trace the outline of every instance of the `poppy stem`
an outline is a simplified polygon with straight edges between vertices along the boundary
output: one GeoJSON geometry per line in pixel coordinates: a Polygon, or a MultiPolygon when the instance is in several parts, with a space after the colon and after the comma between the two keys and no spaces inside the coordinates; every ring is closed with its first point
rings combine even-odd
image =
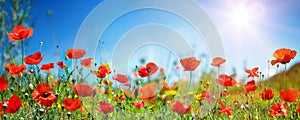
{"type": "Polygon", "coordinates": [[[23,38],[21,41],[21,46],[22,54],[21,52],[22,56],[22,64],[24,64],[24,51],[23,38]]]}
{"type": "Polygon", "coordinates": [[[192,79],[192,71],[190,71],[190,78],[188,86],[188,91],[189,91],[192,79]]]}
{"type": "Polygon", "coordinates": [[[270,75],[270,60],[268,60],[268,71],[267,76],[269,79],[270,75]]]}
{"type": "Polygon", "coordinates": [[[286,86],[286,71],[287,67],[286,69],[287,65],[285,63],[284,67],[285,65],[284,74],[284,86],[286,86]]]}
{"type": "Polygon", "coordinates": [[[220,68],[218,66],[217,76],[219,76],[219,74],[220,68]]]}

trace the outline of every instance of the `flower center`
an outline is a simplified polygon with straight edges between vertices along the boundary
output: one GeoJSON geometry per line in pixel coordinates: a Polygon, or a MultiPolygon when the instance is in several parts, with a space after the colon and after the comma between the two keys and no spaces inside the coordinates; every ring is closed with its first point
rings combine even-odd
{"type": "Polygon", "coordinates": [[[50,96],[51,94],[46,92],[44,93],[43,93],[42,97],[46,98],[50,96]]]}

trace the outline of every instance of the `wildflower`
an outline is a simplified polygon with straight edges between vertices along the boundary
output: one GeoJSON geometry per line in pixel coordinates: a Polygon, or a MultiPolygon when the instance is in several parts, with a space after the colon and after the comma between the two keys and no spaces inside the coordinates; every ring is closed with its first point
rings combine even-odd
{"type": "Polygon", "coordinates": [[[22,105],[22,102],[18,96],[14,94],[9,100],[6,100],[0,103],[0,113],[3,111],[7,113],[11,113],[11,114],[15,113],[19,110],[22,105]],[[6,105],[5,107],[4,109],[4,105],[6,105]]]}
{"type": "Polygon", "coordinates": [[[55,95],[56,93],[52,91],[49,85],[45,83],[40,83],[40,85],[39,83],[34,91],[33,90],[32,96],[34,100],[44,106],[48,107],[52,106],[53,103],[56,103],[57,99],[55,95]]]}
{"type": "Polygon", "coordinates": [[[54,63],[47,63],[49,64],[44,64],[41,66],[41,70],[44,70],[46,72],[51,72],[54,67],[54,63]]]}
{"type": "Polygon", "coordinates": [[[276,60],[272,60],[271,63],[273,65],[275,65],[277,63],[285,64],[290,62],[291,59],[294,59],[295,55],[296,57],[297,52],[294,50],[289,49],[285,48],[281,48],[281,49],[276,50],[273,55],[273,58],[274,56],[276,60]]]}
{"type": "Polygon", "coordinates": [[[76,84],[74,87],[74,91],[76,95],[83,97],[93,97],[93,92],[94,94],[93,90],[89,85],[85,84],[76,84]]]}
{"type": "Polygon", "coordinates": [[[81,101],[77,99],[73,99],[65,98],[64,100],[64,104],[62,106],[67,109],[67,110],[71,112],[76,110],[80,108],[81,106],[81,101]]]}
{"type": "Polygon", "coordinates": [[[91,66],[94,60],[93,58],[86,58],[81,61],[81,65],[86,68],[91,68],[91,66]]]}
{"type": "Polygon", "coordinates": [[[8,37],[8,39],[12,42],[16,41],[17,40],[22,40],[26,38],[31,37],[33,34],[33,29],[31,28],[25,28],[22,26],[15,26],[13,29],[12,33],[7,33],[8,37]]]}
{"type": "Polygon", "coordinates": [[[244,85],[247,93],[254,91],[257,89],[257,86],[255,86],[255,81],[253,80],[250,81],[246,83],[248,84],[244,85]]]}
{"type": "Polygon", "coordinates": [[[105,102],[99,102],[100,107],[95,109],[104,114],[106,114],[114,111],[114,106],[112,106],[112,105],[105,102]]]}
{"type": "Polygon", "coordinates": [[[39,52],[37,52],[24,58],[24,62],[29,65],[35,65],[39,64],[42,60],[44,56],[40,54],[42,53],[39,52]]]}
{"type": "Polygon", "coordinates": [[[292,88],[288,88],[290,89],[282,90],[280,92],[280,96],[283,101],[288,102],[296,102],[297,97],[299,96],[299,92],[292,88]]]}
{"type": "Polygon", "coordinates": [[[211,64],[211,65],[216,67],[220,67],[220,65],[226,62],[226,59],[219,57],[215,57],[217,58],[214,58],[211,64]]]}
{"type": "Polygon", "coordinates": [[[59,61],[58,60],[57,65],[59,68],[63,69],[67,66],[61,61],[59,61]]]}
{"type": "Polygon", "coordinates": [[[257,72],[259,68],[257,67],[256,67],[251,70],[247,70],[244,72],[248,73],[248,78],[253,77],[259,77],[259,74],[258,76],[257,72]]]}
{"type": "Polygon", "coordinates": [[[6,79],[1,76],[0,77],[0,92],[3,91],[7,90],[8,86],[6,79]]]}
{"type": "Polygon", "coordinates": [[[262,99],[263,100],[265,101],[266,100],[271,100],[274,96],[274,94],[272,90],[270,89],[266,89],[260,94],[262,99]]]}
{"type": "Polygon", "coordinates": [[[221,74],[217,79],[217,83],[223,86],[234,86],[236,84],[236,80],[231,76],[225,75],[226,74],[221,74]]]}
{"type": "Polygon", "coordinates": [[[19,65],[19,66],[14,64],[10,64],[5,67],[8,67],[9,71],[11,74],[8,74],[14,76],[18,76],[22,73],[26,71],[26,66],[24,65],[19,65]]]}
{"type": "Polygon", "coordinates": [[[67,57],[73,59],[77,59],[82,58],[85,54],[86,53],[85,50],[81,49],[69,49],[68,51],[67,49],[66,55],[67,57]]]}
{"type": "Polygon", "coordinates": [[[219,114],[221,114],[225,112],[227,115],[228,116],[229,116],[231,115],[231,111],[234,110],[234,109],[230,107],[227,107],[220,101],[217,102],[223,107],[219,108],[218,113],[219,114]]]}
{"type": "Polygon", "coordinates": [[[158,68],[156,64],[151,62],[147,63],[147,64],[148,65],[140,67],[138,71],[139,76],[143,78],[144,77],[148,77],[152,75],[157,72],[158,68]]]}
{"type": "Polygon", "coordinates": [[[287,117],[288,113],[287,115],[287,108],[286,104],[277,103],[277,104],[272,105],[270,109],[270,116],[273,118],[274,117],[283,115],[287,117]]]}
{"type": "Polygon", "coordinates": [[[191,57],[189,58],[185,58],[180,60],[180,62],[184,69],[184,71],[193,71],[199,66],[201,61],[196,59],[195,57],[191,57]]]}
{"type": "Polygon", "coordinates": [[[176,101],[172,108],[173,111],[179,114],[185,114],[190,112],[191,110],[191,106],[188,104],[182,103],[178,101],[176,101]]]}
{"type": "Polygon", "coordinates": [[[107,74],[110,74],[111,73],[110,68],[103,64],[99,66],[98,71],[93,71],[93,74],[97,76],[99,78],[105,78],[107,74]]]}
{"type": "Polygon", "coordinates": [[[116,75],[111,78],[121,83],[127,83],[128,81],[128,79],[125,75],[119,74],[116,75]]]}
{"type": "Polygon", "coordinates": [[[144,108],[144,102],[142,101],[138,101],[140,102],[136,102],[132,103],[132,105],[139,109],[144,108]]]}

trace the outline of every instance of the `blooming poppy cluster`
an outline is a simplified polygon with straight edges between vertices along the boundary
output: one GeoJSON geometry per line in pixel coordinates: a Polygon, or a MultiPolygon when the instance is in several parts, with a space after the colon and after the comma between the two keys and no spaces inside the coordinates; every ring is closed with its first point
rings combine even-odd
{"type": "MultiPolygon", "coordinates": [[[[0,109],[0,116],[17,113],[19,110],[23,115],[23,110],[28,112],[27,109],[40,108],[38,114],[33,114],[40,117],[50,114],[67,114],[68,118],[72,114],[87,114],[88,117],[95,115],[94,110],[101,114],[109,114],[118,111],[115,107],[120,107],[121,110],[127,110],[141,113],[148,111],[160,110],[162,106],[169,106],[171,112],[186,119],[192,119],[191,115],[201,113],[201,106],[206,102],[210,103],[217,102],[215,114],[221,116],[234,116],[239,109],[250,111],[249,107],[249,103],[255,101],[268,103],[268,110],[270,118],[276,118],[277,116],[286,117],[292,112],[291,108],[296,108],[295,112],[300,115],[299,92],[297,88],[285,88],[278,91],[270,86],[258,85],[262,82],[255,80],[261,77],[259,66],[245,70],[246,74],[245,78],[247,82],[239,82],[237,76],[223,73],[219,74],[219,70],[226,61],[226,59],[219,57],[215,57],[210,64],[214,69],[219,69],[216,75],[213,71],[209,78],[210,80],[214,76],[213,82],[217,83],[217,87],[226,87],[221,94],[211,91],[209,82],[203,84],[199,83],[198,90],[182,94],[182,88],[185,88],[185,81],[179,81],[170,86],[168,81],[170,78],[166,75],[165,70],[157,64],[151,61],[141,66],[137,66],[134,72],[134,79],[129,75],[117,73],[108,63],[101,64],[98,67],[93,58],[89,57],[85,57],[86,51],[82,49],[67,49],[65,56],[67,61],[59,61],[46,63],[42,63],[44,56],[41,52],[36,52],[23,58],[24,63],[20,64],[10,62],[4,66],[5,75],[0,76],[0,90],[1,94],[0,109]],[[91,73],[98,86],[91,86],[85,81],[91,73]],[[180,99],[176,100],[174,99],[177,94],[184,98],[191,94],[196,99],[185,101],[180,99]],[[84,70],[92,71],[86,77],[73,75],[76,70],[80,73],[84,70]],[[69,58],[79,62],[74,69],[66,64],[69,58]],[[63,75],[56,77],[52,77],[52,71],[55,70],[55,65],[63,75]],[[40,70],[47,73],[47,76],[41,75],[40,70]],[[231,91],[240,87],[242,91],[231,91]],[[246,101],[238,100],[245,97],[246,101]],[[102,95],[106,95],[105,100],[102,95]],[[32,104],[33,108],[29,108],[32,104]],[[46,111],[40,110],[45,109],[46,111]]],[[[193,57],[183,58],[178,61],[181,63],[173,66],[176,71],[190,72],[190,83],[193,77],[192,72],[199,70],[200,66],[201,60],[193,57]]],[[[285,48],[282,48],[275,51],[273,55],[275,59],[271,61],[271,65],[280,64],[287,64],[296,57],[297,51],[285,48]]],[[[16,26],[11,33],[7,33],[8,40],[12,42],[28,38],[33,35],[33,29],[20,26],[16,26]]]]}

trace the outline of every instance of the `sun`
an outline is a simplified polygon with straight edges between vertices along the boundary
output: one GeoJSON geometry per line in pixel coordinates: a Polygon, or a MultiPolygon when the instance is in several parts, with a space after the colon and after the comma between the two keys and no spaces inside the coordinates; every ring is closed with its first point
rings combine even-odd
{"type": "Polygon", "coordinates": [[[234,9],[237,9],[233,11],[231,17],[232,21],[237,24],[237,25],[242,26],[249,24],[251,22],[250,11],[244,7],[239,7],[234,9]]]}
{"type": "Polygon", "coordinates": [[[257,20],[262,16],[264,10],[262,5],[258,4],[251,4],[253,5],[245,4],[238,4],[240,5],[232,6],[231,11],[229,15],[231,20],[231,22],[240,27],[243,27],[250,26],[257,20]]]}

